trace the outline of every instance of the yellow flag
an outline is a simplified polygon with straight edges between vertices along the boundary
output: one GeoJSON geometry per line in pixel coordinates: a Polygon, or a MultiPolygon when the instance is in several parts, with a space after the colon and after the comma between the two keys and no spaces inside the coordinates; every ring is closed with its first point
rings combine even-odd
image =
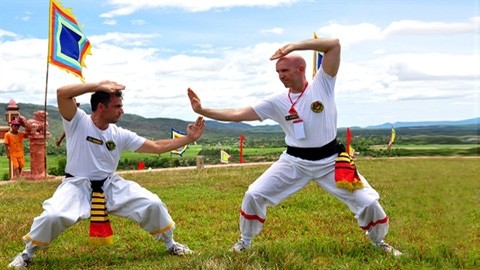
{"type": "MultiPolygon", "coordinates": [[[[170,152],[172,154],[176,154],[180,156],[184,155],[183,154],[186,150],[188,146],[189,145],[185,145],[180,147],[176,149],[175,149],[170,152]]],[[[172,128],[171,131],[171,137],[172,139],[177,138],[185,137],[186,135],[186,134],[176,130],[172,128]]]]}
{"type": "Polygon", "coordinates": [[[391,129],[391,133],[390,140],[387,145],[388,145],[388,149],[389,148],[392,146],[396,136],[396,133],[393,127],[391,129]]]}
{"type": "Polygon", "coordinates": [[[228,153],[223,150],[220,150],[220,161],[221,163],[225,163],[225,164],[229,162],[230,156],[228,153]]]}

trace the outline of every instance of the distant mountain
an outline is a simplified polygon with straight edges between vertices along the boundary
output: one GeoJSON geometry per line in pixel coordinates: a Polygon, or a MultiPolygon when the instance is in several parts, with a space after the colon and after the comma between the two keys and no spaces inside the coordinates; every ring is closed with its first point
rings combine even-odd
{"type": "Polygon", "coordinates": [[[455,121],[432,121],[410,122],[405,122],[385,123],[380,125],[370,126],[365,127],[365,129],[388,129],[392,127],[393,126],[394,128],[401,127],[414,127],[437,126],[453,126],[476,125],[480,125],[480,116],[479,118],[475,118],[463,120],[455,121]]]}
{"type": "Polygon", "coordinates": [[[221,122],[210,120],[206,120],[206,125],[213,128],[225,129],[226,128],[239,130],[243,130],[247,129],[252,128],[252,126],[248,124],[240,122],[241,123],[233,122],[221,122]]]}
{"type": "MultiPolygon", "coordinates": [[[[356,130],[357,134],[373,134],[379,132],[384,133],[383,129],[390,129],[392,125],[399,131],[403,130],[404,134],[433,134],[437,133],[458,134],[459,132],[470,134],[478,134],[480,123],[480,118],[474,118],[460,121],[411,122],[404,122],[386,123],[381,125],[369,126],[365,128],[355,127],[351,127],[352,130],[356,130]]],[[[283,139],[284,135],[279,125],[252,125],[245,123],[223,122],[207,120],[205,133],[202,139],[234,138],[243,135],[258,138],[283,139]]],[[[142,136],[154,139],[167,138],[171,137],[171,128],[175,129],[183,133],[190,122],[178,119],[166,118],[147,118],[133,114],[124,114],[118,124],[120,126],[133,131],[142,136]]],[[[57,107],[51,106],[47,106],[49,127],[48,129],[54,138],[58,138],[62,132],[63,128],[60,115],[57,107]]],[[[19,103],[20,113],[28,119],[32,118],[35,111],[44,109],[42,105],[19,103]]],[[[90,105],[82,103],[81,108],[88,113],[91,113],[90,105]]],[[[0,125],[6,125],[5,117],[1,117],[2,111],[0,109],[0,125]]],[[[338,128],[339,134],[344,134],[346,128],[338,128]]],[[[0,108],[7,108],[7,103],[0,103],[0,108]]]]}
{"type": "Polygon", "coordinates": [[[229,129],[241,131],[262,132],[283,132],[279,125],[267,125],[253,126],[249,124],[241,122],[240,123],[234,122],[220,122],[211,120],[207,120],[206,123],[207,126],[212,128],[221,129],[229,129]]]}

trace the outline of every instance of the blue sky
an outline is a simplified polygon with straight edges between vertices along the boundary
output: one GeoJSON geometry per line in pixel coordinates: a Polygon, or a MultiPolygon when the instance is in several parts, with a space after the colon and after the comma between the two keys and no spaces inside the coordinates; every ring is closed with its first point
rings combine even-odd
{"type": "MultiPolygon", "coordinates": [[[[196,117],[190,107],[186,92],[187,87],[193,88],[207,107],[241,107],[253,104],[269,95],[285,91],[276,74],[273,62],[268,59],[278,48],[286,43],[312,38],[314,31],[319,37],[338,37],[342,44],[342,61],[337,81],[336,94],[339,127],[376,125],[386,122],[460,120],[480,116],[480,56],[479,52],[480,28],[479,0],[448,1],[444,0],[407,0],[395,1],[373,0],[360,1],[350,0],[327,1],[263,0],[185,1],[163,0],[63,0],[63,7],[71,8],[84,32],[92,44],[92,55],[87,56],[84,76],[87,81],[115,80],[126,85],[124,104],[125,111],[151,118],[157,117],[176,118],[191,121],[196,117]]],[[[48,37],[48,0],[0,0],[0,102],[7,102],[12,98],[21,103],[43,104],[46,80],[48,37]]],[[[48,104],[56,106],[55,89],[62,85],[80,82],[76,77],[50,64],[48,83],[48,104]]],[[[311,71],[312,51],[299,52],[305,57],[311,71]]],[[[82,103],[88,103],[89,95],[77,98],[82,103]]],[[[273,124],[254,122],[249,124],[273,124]]]]}

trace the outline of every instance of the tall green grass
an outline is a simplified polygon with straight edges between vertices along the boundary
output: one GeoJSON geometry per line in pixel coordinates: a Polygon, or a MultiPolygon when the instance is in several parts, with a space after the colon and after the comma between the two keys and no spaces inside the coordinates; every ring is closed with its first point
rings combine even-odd
{"type": "MultiPolygon", "coordinates": [[[[246,254],[233,254],[227,251],[238,238],[238,214],[243,195],[249,184],[269,166],[262,165],[248,166],[222,166],[204,169],[148,171],[125,174],[125,178],[134,180],[155,193],[164,201],[177,224],[175,239],[190,246],[197,254],[179,258],[167,254],[162,244],[157,242],[132,221],[112,216],[112,225],[115,232],[115,244],[105,247],[91,247],[88,241],[88,222],[84,221],[70,228],[52,243],[49,249],[38,253],[29,269],[478,269],[480,265],[480,186],[478,158],[424,158],[420,159],[359,159],[356,163],[360,170],[381,195],[381,202],[390,217],[390,232],[385,240],[405,253],[403,257],[395,258],[373,248],[346,207],[313,183],[275,207],[269,209],[263,232],[254,241],[253,246],[246,254]]],[[[31,182],[21,181],[0,185],[0,199],[3,207],[0,213],[0,267],[7,265],[14,255],[24,248],[21,237],[28,232],[33,218],[41,213],[41,202],[52,195],[60,181],[31,182]]]]}

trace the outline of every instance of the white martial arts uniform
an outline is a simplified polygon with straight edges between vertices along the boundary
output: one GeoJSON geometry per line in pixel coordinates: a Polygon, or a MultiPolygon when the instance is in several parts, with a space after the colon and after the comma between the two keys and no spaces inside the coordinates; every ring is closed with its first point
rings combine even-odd
{"type": "MultiPolygon", "coordinates": [[[[326,191],[345,203],[354,214],[360,227],[366,231],[368,237],[375,243],[381,242],[388,231],[388,218],[378,202],[379,194],[371,187],[363,176],[359,175],[365,186],[352,192],[335,186],[334,171],[337,154],[318,160],[308,160],[283,153],[277,161],[254,182],[250,185],[243,198],[240,219],[241,239],[246,245],[250,245],[251,239],[261,231],[266,218],[267,206],[277,205],[284,200],[307,185],[310,181],[314,181],[326,191]]],[[[279,123],[285,133],[286,145],[301,148],[316,148],[324,146],[335,139],[337,131],[337,115],[334,97],[334,89],[336,78],[330,76],[320,69],[314,78],[313,82],[308,85],[303,94],[290,94],[286,92],[271,97],[252,107],[262,120],[271,119],[279,123]],[[301,138],[295,132],[293,120],[286,120],[293,103],[298,116],[303,122],[305,137],[301,138]]]]}
{"type": "Polygon", "coordinates": [[[71,121],[63,120],[67,146],[67,158],[66,173],[73,177],[65,177],[51,198],[44,201],[42,214],[34,219],[30,232],[23,237],[28,252],[32,253],[39,249],[47,248],[51,241],[66,229],[79,221],[90,218],[91,194],[92,190],[90,181],[105,180],[103,188],[105,194],[108,213],[133,220],[157,239],[163,241],[168,249],[173,243],[173,230],[175,225],[164,204],[157,195],[140,186],[135,182],[124,179],[115,173],[122,151],[127,150],[135,151],[142,146],[146,139],[139,136],[135,133],[112,124],[105,130],[101,130],[96,127],[90,117],[82,109],[77,109],[77,112],[71,121]]]}

